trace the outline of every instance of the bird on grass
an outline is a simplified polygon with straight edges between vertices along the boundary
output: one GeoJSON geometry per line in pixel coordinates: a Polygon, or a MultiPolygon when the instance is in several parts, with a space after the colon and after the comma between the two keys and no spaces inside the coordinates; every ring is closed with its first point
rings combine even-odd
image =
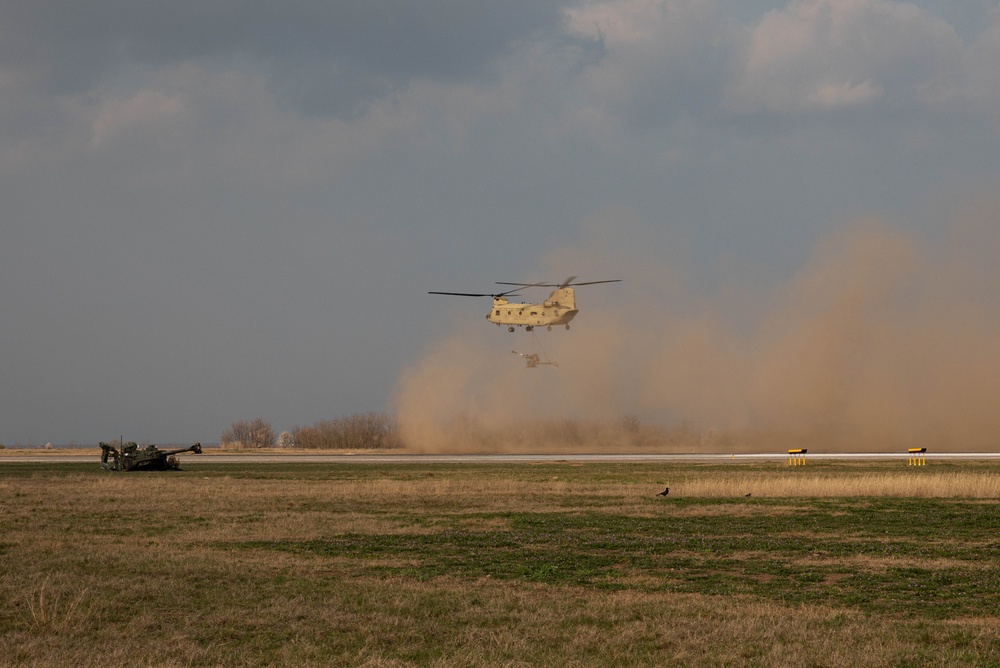
{"type": "Polygon", "coordinates": [[[750,493],[748,492],[745,496],[746,498],[750,498],[752,497],[752,493],[750,493]]]}
{"type": "Polygon", "coordinates": [[[667,496],[669,493],[669,487],[666,487],[663,491],[658,493],[657,495],[660,496],[667,496]]]}

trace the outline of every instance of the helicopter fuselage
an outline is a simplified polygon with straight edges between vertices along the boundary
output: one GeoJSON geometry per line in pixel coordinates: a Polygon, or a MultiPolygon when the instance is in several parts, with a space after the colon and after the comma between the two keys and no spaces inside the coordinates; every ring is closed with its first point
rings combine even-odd
{"type": "Polygon", "coordinates": [[[506,325],[512,332],[514,327],[524,327],[529,331],[536,326],[544,326],[550,328],[556,325],[563,325],[569,328],[569,323],[578,313],[575,303],[575,295],[572,287],[562,287],[552,292],[546,300],[540,304],[520,303],[512,303],[504,296],[494,297],[492,310],[487,314],[486,319],[499,326],[506,325]]]}
{"type": "Polygon", "coordinates": [[[515,327],[523,327],[530,332],[537,326],[546,326],[550,331],[553,325],[562,325],[569,329],[569,324],[578,313],[573,286],[592,285],[603,283],[621,282],[619,279],[579,282],[573,283],[577,276],[571,276],[560,284],[539,282],[527,283],[495,282],[500,285],[513,285],[519,287],[497,294],[431,291],[429,294],[475,297],[484,297],[489,296],[493,298],[493,307],[485,317],[488,321],[499,326],[507,326],[510,332],[515,331],[515,327]],[[511,303],[506,296],[530,287],[556,287],[542,303],[511,303]]]}

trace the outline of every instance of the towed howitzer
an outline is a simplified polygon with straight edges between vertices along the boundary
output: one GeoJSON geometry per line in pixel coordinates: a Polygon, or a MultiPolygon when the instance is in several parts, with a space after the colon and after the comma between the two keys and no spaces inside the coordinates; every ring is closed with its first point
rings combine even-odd
{"type": "Polygon", "coordinates": [[[102,441],[99,446],[102,448],[101,467],[106,470],[126,471],[139,470],[179,470],[179,462],[175,455],[189,451],[199,455],[203,452],[200,442],[188,447],[171,450],[162,450],[153,445],[149,445],[142,449],[134,442],[125,443],[120,450],[102,441]]]}

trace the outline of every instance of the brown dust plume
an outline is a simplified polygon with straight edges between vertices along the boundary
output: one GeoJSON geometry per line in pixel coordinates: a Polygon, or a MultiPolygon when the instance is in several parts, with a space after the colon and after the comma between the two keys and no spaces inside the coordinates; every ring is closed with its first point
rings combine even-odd
{"type": "Polygon", "coordinates": [[[580,312],[570,331],[509,332],[482,322],[490,303],[470,304],[469,320],[429,348],[424,358],[404,370],[397,383],[396,412],[404,442],[416,451],[531,451],[632,449],[638,444],[670,450],[773,451],[789,447],[850,451],[889,451],[922,446],[937,450],[991,450],[1000,447],[1000,288],[1000,209],[995,202],[981,202],[954,215],[944,238],[931,243],[877,218],[855,221],[818,243],[800,270],[788,279],[763,291],[730,274],[712,297],[696,296],[672,261],[649,257],[650,244],[613,245],[598,232],[578,246],[557,249],[549,258],[543,280],[555,280],[587,266],[585,281],[622,277],[624,283],[577,289],[580,312]],[[510,349],[540,353],[560,366],[529,369],[510,349]]]}

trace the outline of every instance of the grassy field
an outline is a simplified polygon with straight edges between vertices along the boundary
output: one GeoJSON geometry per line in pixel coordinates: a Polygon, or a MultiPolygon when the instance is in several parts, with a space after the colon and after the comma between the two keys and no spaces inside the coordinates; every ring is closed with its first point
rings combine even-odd
{"type": "Polygon", "coordinates": [[[429,666],[1000,666],[1000,464],[944,463],[908,468],[905,462],[711,465],[567,463],[496,465],[394,464],[220,464],[187,458],[180,472],[109,473],[92,464],[0,462],[0,666],[157,666],[276,665],[429,666]],[[669,497],[655,496],[667,484],[669,497]]]}

